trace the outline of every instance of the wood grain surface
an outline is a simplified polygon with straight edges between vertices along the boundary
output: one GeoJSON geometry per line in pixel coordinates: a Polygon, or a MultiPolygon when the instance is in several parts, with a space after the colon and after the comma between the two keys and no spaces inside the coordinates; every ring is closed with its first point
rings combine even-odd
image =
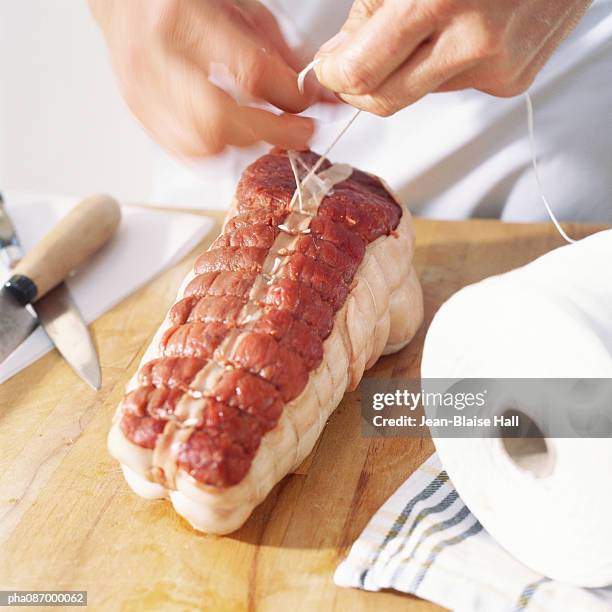
{"type": "MultiPolygon", "coordinates": [[[[242,529],[229,537],[211,537],[194,532],[165,502],[146,502],[128,489],[117,465],[106,452],[106,434],[125,385],[175,295],[176,289],[191,265],[195,253],[94,322],[93,329],[103,371],[103,387],[97,394],[76,377],[55,351],[0,386],[0,589],[87,589],[91,610],[409,610],[428,611],[442,608],[412,597],[389,592],[373,593],[334,587],[332,572],[376,510],[434,449],[429,439],[365,439],[360,434],[359,391],[347,394],[330,420],[316,448],[299,470],[279,483],[242,529]]],[[[492,221],[443,222],[418,220],[416,262],[425,294],[426,322],[413,343],[397,355],[382,358],[369,373],[382,378],[418,375],[424,333],[434,313],[449,296],[464,285],[516,267],[563,243],[550,225],[513,225],[492,221]]],[[[569,224],[569,235],[580,237],[602,228],[569,224]]],[[[221,225],[217,214],[217,227],[196,251],[208,246],[221,225]]]]}

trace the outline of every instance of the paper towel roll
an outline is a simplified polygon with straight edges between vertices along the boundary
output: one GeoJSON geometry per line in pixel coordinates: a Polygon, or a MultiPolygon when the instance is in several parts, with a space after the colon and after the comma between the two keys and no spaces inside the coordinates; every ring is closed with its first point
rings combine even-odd
{"type": "MultiPolygon", "coordinates": [[[[443,305],[432,322],[426,338],[421,373],[425,385],[428,378],[612,378],[612,229],[551,252],[524,267],[462,289],[443,305]]],[[[553,438],[549,439],[459,439],[439,438],[434,441],[443,464],[463,500],[493,537],[519,560],[548,577],[588,588],[612,584],[612,439],[553,438]]],[[[587,404],[593,399],[575,392],[572,401],[587,404]]]]}

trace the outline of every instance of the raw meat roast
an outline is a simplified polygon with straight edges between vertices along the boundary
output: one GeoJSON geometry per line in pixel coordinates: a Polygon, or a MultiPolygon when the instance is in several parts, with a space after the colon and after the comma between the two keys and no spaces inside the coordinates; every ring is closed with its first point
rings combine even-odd
{"type": "Polygon", "coordinates": [[[224,534],[240,527],[273,486],[307,456],[345,391],[356,388],[365,369],[373,365],[380,355],[397,351],[410,342],[422,319],[422,294],[412,263],[414,239],[411,217],[380,179],[343,164],[322,163],[315,173],[312,168],[320,157],[313,152],[297,153],[274,150],[245,169],[221,235],[198,259],[130,384],[116,414],[109,438],[110,451],[121,463],[127,481],[137,493],[147,498],[169,497],[177,511],[198,530],[224,534]]]}

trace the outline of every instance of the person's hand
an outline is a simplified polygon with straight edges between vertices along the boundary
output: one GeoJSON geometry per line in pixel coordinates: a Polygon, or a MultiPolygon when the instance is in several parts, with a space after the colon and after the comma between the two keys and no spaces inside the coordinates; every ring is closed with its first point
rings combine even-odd
{"type": "Polygon", "coordinates": [[[248,146],[261,140],[286,149],[306,149],[314,127],[312,119],[286,114],[304,111],[315,97],[312,89],[303,96],[298,90],[296,80],[300,64],[285,42],[274,17],[264,6],[255,0],[89,0],[92,11],[105,36],[124,97],[132,111],[145,128],[162,146],[179,155],[196,156],[217,154],[227,145],[248,146]],[[270,104],[288,113],[275,113],[243,103],[245,98],[270,104]]]}
{"type": "Polygon", "coordinates": [[[411,104],[430,92],[473,88],[496,96],[509,97],[523,93],[562,40],[568,35],[590,4],[588,0],[407,0],[355,0],[349,16],[340,33],[321,47],[317,56],[321,60],[315,69],[319,81],[353,106],[383,116],[388,116],[411,104]]]}

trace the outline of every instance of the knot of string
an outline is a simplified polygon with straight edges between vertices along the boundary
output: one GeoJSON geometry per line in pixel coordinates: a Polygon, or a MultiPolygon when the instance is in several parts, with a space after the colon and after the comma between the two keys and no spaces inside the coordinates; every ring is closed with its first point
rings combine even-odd
{"type": "MultiPolygon", "coordinates": [[[[314,165],[310,167],[303,161],[298,152],[293,151],[289,151],[288,154],[292,169],[296,182],[296,187],[301,212],[303,209],[303,199],[302,190],[311,178],[319,169],[332,150],[344,135],[362,111],[358,108],[331,143],[321,155],[314,165]],[[295,159],[299,160],[302,165],[306,170],[306,176],[300,181],[295,159]]],[[[297,80],[298,90],[304,94],[304,83],[307,75],[321,60],[317,58],[309,63],[298,75],[297,80]]]]}

